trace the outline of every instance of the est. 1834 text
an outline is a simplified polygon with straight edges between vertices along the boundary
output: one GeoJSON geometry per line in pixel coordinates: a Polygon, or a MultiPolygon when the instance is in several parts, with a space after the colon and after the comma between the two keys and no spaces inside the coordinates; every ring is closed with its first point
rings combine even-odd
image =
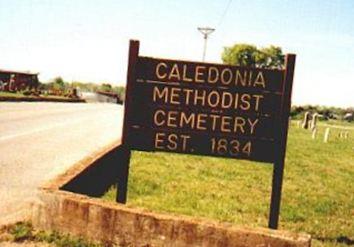
{"type": "Polygon", "coordinates": [[[194,139],[191,135],[185,134],[174,133],[156,132],[154,140],[154,146],[156,150],[175,152],[190,153],[199,152],[208,153],[212,155],[219,156],[232,156],[234,157],[241,156],[239,155],[249,157],[252,153],[252,142],[248,140],[244,141],[233,138],[212,137],[207,139],[204,143],[204,141],[193,142],[192,140],[194,139]]]}

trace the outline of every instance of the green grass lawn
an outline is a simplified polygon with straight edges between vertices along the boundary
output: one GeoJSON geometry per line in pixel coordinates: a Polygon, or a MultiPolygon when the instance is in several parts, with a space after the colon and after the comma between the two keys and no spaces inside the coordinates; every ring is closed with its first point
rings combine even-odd
{"type": "Polygon", "coordinates": [[[329,119],[331,120],[325,121],[320,121],[319,124],[322,125],[322,124],[329,125],[340,125],[344,127],[350,127],[354,129],[354,123],[352,122],[343,121],[335,120],[329,119]]]}
{"type": "Polygon", "coordinates": [[[0,91],[0,97],[22,97],[25,96],[21,93],[17,92],[16,93],[10,92],[4,92],[0,91]]]}
{"type": "MultiPolygon", "coordinates": [[[[186,155],[159,153],[133,152],[130,171],[128,194],[128,206],[148,209],[152,211],[194,216],[250,226],[267,227],[272,174],[272,165],[247,161],[186,155]]],[[[342,139],[338,137],[339,130],[331,130],[330,142],[325,144],[323,140],[324,127],[319,128],[317,140],[311,140],[311,131],[300,129],[294,125],[290,127],[283,187],[283,194],[279,229],[310,233],[314,239],[314,246],[348,246],[340,240],[354,239],[354,130],[349,132],[349,139],[342,139]]],[[[103,197],[107,200],[114,200],[116,191],[114,187],[103,197]]]]}
{"type": "MultiPolygon", "coordinates": [[[[13,97],[17,98],[26,97],[33,98],[38,96],[27,96],[25,95],[21,92],[0,92],[0,97],[13,97]]],[[[61,99],[68,99],[68,97],[52,95],[42,95],[39,97],[44,98],[61,99]]]]}

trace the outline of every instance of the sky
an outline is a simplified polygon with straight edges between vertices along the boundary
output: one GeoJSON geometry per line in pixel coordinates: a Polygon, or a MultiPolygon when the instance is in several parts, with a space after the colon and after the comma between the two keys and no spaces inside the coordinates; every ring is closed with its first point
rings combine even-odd
{"type": "Polygon", "coordinates": [[[202,1],[184,0],[129,0],[0,0],[0,68],[39,72],[41,81],[46,82],[60,75],[67,81],[110,83],[114,85],[125,85],[128,57],[129,39],[136,39],[140,41],[140,55],[174,59],[201,61],[203,49],[203,38],[196,28],[207,26],[217,29],[208,38],[206,61],[220,63],[223,48],[238,43],[247,43],[262,47],[273,45],[282,47],[284,53],[293,53],[297,54],[293,93],[293,104],[298,105],[308,104],[345,107],[354,107],[354,0],[267,0],[206,0],[202,1]]]}

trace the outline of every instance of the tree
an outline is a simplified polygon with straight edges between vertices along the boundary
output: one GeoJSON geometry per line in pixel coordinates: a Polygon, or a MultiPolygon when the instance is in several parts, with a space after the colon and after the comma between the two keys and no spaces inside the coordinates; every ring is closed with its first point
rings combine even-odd
{"type": "Polygon", "coordinates": [[[62,77],[57,77],[53,79],[53,81],[54,83],[59,85],[63,87],[64,85],[64,79],[63,81],[62,77]]]}
{"type": "Polygon", "coordinates": [[[263,68],[276,68],[280,69],[283,67],[284,63],[284,55],[281,48],[272,45],[269,47],[267,47],[259,49],[257,53],[256,60],[258,67],[263,68]]]}
{"type": "Polygon", "coordinates": [[[88,92],[94,92],[98,90],[99,90],[99,89],[101,85],[100,85],[93,83],[87,82],[89,83],[79,82],[72,82],[71,85],[72,88],[78,88],[83,91],[88,92]]]}
{"type": "Polygon", "coordinates": [[[235,44],[234,46],[230,47],[225,47],[223,52],[222,55],[222,61],[227,64],[233,65],[246,66],[255,67],[256,65],[257,47],[247,44],[235,44]]]}
{"type": "Polygon", "coordinates": [[[65,88],[65,83],[63,79],[61,78],[63,77],[57,77],[53,79],[52,89],[57,91],[64,92],[65,88]]]}
{"type": "Polygon", "coordinates": [[[125,96],[125,87],[121,86],[116,86],[113,88],[113,92],[117,93],[120,98],[120,99],[124,100],[125,96]]]}
{"type": "Polygon", "coordinates": [[[105,83],[107,84],[103,83],[100,87],[100,91],[107,92],[111,92],[112,91],[112,87],[111,84],[105,83]]]}
{"type": "Polygon", "coordinates": [[[279,69],[283,67],[284,63],[284,55],[281,48],[272,45],[268,47],[258,49],[256,46],[247,44],[236,44],[230,47],[225,47],[222,55],[222,59],[223,63],[233,65],[253,67],[264,68],[277,68],[279,69]]]}

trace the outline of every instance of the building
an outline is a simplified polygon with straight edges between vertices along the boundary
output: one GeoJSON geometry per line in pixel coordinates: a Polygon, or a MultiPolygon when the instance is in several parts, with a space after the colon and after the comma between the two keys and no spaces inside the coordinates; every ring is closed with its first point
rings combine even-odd
{"type": "Polygon", "coordinates": [[[17,71],[4,70],[0,69],[0,91],[15,91],[27,89],[36,89],[39,85],[38,77],[38,73],[34,73],[17,71]]]}

